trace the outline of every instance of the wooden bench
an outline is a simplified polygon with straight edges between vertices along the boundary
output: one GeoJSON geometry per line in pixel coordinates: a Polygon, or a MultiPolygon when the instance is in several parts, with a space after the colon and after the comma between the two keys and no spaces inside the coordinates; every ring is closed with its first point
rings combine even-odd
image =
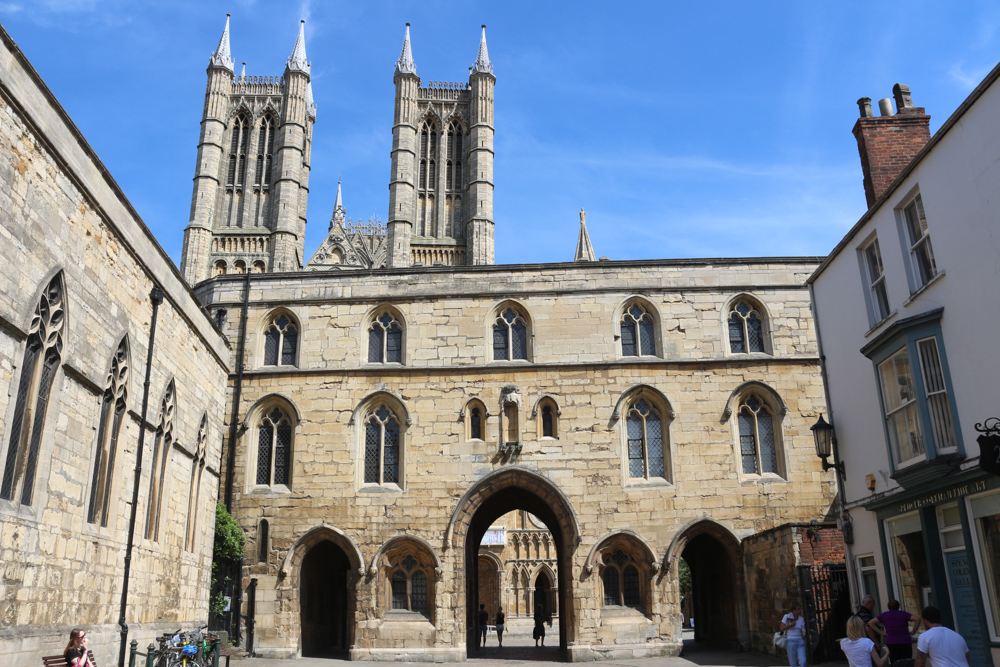
{"type": "MultiPolygon", "coordinates": [[[[42,656],[43,667],[66,667],[66,660],[64,654],[58,654],[60,655],[46,656],[42,656]]],[[[90,662],[93,667],[97,667],[97,664],[93,654],[92,650],[88,650],[88,655],[90,662]]]]}

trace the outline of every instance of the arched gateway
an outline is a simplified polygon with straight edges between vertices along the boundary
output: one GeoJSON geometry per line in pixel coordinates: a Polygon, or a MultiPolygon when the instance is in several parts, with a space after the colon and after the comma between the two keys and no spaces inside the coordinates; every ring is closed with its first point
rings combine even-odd
{"type": "Polygon", "coordinates": [[[455,578],[464,578],[465,586],[456,590],[456,607],[465,609],[466,641],[468,654],[472,655],[477,646],[476,627],[476,595],[479,573],[478,561],[479,546],[485,533],[496,519],[512,510],[527,510],[545,523],[555,541],[558,579],[557,606],[559,610],[559,641],[561,650],[565,653],[569,642],[576,639],[569,634],[575,626],[572,605],[568,603],[572,587],[572,558],[581,539],[577,518],[570,501],[555,484],[541,475],[523,468],[509,467],[489,474],[468,490],[460,500],[451,518],[446,535],[446,543],[458,554],[463,554],[456,565],[455,578]]]}

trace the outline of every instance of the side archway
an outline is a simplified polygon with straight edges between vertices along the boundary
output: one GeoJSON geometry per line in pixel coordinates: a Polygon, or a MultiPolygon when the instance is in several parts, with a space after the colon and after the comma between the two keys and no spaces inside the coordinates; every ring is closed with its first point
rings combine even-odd
{"type": "Polygon", "coordinates": [[[663,568],[677,578],[679,559],[684,558],[692,572],[692,615],[695,619],[695,641],[744,650],[750,650],[750,638],[745,575],[744,577],[742,545],[734,533],[724,525],[707,517],[689,522],[676,533],[665,553],[663,568]]]}

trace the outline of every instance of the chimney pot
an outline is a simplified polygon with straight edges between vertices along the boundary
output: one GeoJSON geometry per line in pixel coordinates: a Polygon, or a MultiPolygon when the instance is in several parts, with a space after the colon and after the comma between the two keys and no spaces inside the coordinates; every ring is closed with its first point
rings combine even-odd
{"type": "Polygon", "coordinates": [[[910,109],[914,107],[913,103],[911,93],[908,85],[896,83],[893,88],[893,95],[895,99],[897,112],[902,112],[903,109],[910,109]]]}
{"type": "Polygon", "coordinates": [[[871,106],[871,97],[861,97],[857,102],[860,112],[860,117],[864,118],[868,118],[873,117],[873,114],[871,106]]]}
{"type": "Polygon", "coordinates": [[[890,117],[894,115],[892,104],[892,100],[889,98],[884,98],[879,101],[880,116],[885,117],[890,117]]]}

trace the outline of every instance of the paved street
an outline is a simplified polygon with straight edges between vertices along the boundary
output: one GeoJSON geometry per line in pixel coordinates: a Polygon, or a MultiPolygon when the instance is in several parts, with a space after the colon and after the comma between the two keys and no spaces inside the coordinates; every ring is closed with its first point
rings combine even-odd
{"type": "MultiPolygon", "coordinates": [[[[685,648],[683,657],[655,658],[607,661],[599,665],[631,667],[780,667],[788,663],[755,653],[718,650],[693,643],[693,632],[685,631],[685,648]]],[[[531,638],[517,637],[506,639],[503,649],[496,647],[496,635],[491,635],[486,648],[476,652],[466,664],[487,667],[503,665],[520,665],[532,663],[558,663],[558,646],[535,647],[531,638]]],[[[233,667],[287,667],[288,661],[252,658],[233,661],[233,667]]],[[[346,661],[318,658],[305,658],[294,662],[295,667],[336,667],[346,661]]],[[[404,663],[398,662],[366,663],[372,667],[409,664],[418,665],[427,663],[404,663]]],[[[823,667],[842,667],[846,663],[825,663],[823,667]]]]}

